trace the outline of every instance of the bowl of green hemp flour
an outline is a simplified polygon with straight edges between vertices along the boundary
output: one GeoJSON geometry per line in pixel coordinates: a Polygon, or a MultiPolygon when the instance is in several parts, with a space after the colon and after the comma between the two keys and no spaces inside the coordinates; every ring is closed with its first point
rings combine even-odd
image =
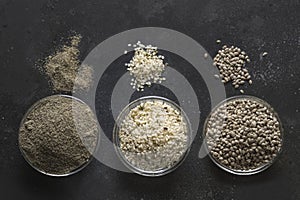
{"type": "Polygon", "coordinates": [[[239,95],[225,100],[214,108],[208,117],[205,123],[204,128],[205,144],[210,157],[215,164],[224,170],[231,173],[239,175],[251,175],[261,172],[271,166],[278,156],[282,149],[283,139],[283,130],[281,122],[278,115],[270,105],[264,101],[256,97],[243,95],[239,95]]]}
{"type": "Polygon", "coordinates": [[[29,109],[22,120],[19,131],[19,147],[25,160],[36,170],[46,175],[59,177],[71,175],[81,170],[89,164],[97,147],[99,140],[99,128],[97,120],[94,114],[87,104],[74,97],[65,95],[53,95],[40,100],[29,109]]]}
{"type": "Polygon", "coordinates": [[[191,127],[187,116],[179,106],[173,102],[165,98],[156,96],[148,96],[137,99],[126,106],[117,118],[114,129],[113,138],[116,151],[119,157],[125,166],[133,172],[140,175],[152,177],[161,176],[171,172],[181,165],[189,152],[191,141],[191,127]]]}

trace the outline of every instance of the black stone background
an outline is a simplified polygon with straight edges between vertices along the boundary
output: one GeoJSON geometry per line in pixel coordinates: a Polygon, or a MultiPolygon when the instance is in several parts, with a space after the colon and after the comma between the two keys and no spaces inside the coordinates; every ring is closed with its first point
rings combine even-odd
{"type": "MultiPolygon", "coordinates": [[[[24,0],[0,0],[0,200],[31,200],[64,199],[80,200],[87,199],[133,199],[143,200],[172,199],[186,200],[199,199],[245,200],[261,199],[300,200],[300,162],[299,141],[300,143],[299,102],[300,86],[299,82],[300,24],[300,0],[284,0],[280,1],[260,0],[243,1],[235,0],[230,1],[216,0],[122,0],[40,0],[36,1],[24,0]],[[202,79],[186,69],[182,71],[194,86],[200,84],[197,90],[202,116],[200,128],[189,155],[183,165],[171,174],[158,178],[147,178],[121,172],[109,168],[95,160],[80,173],[66,178],[52,178],[41,174],[32,169],[21,156],[17,145],[18,127],[23,115],[32,104],[41,98],[52,94],[46,78],[34,67],[37,60],[53,52],[73,31],[82,34],[84,38],[80,46],[82,60],[96,45],[114,34],[130,29],[145,26],[165,27],[179,31],[197,40],[213,57],[220,46],[215,41],[220,38],[224,44],[237,45],[248,53],[252,61],[248,66],[254,82],[251,87],[245,86],[246,94],[253,95],[264,99],[272,105],[278,113],[283,123],[285,131],[284,149],[277,162],[268,170],[257,175],[244,177],[232,175],[223,171],[214,165],[209,158],[199,159],[198,154],[201,142],[201,130],[203,126],[203,120],[210,110],[208,92],[202,79]],[[260,53],[268,51],[268,57],[261,58],[260,53]]],[[[103,86],[99,87],[96,104],[98,109],[102,109],[103,115],[109,115],[105,110],[105,101],[100,101],[104,90],[110,87],[109,80],[102,79],[103,86]]],[[[165,52],[171,67],[189,66],[182,58],[165,52]]],[[[120,66],[127,62],[124,56],[114,62],[116,71],[112,76],[124,73],[120,66]]],[[[165,90],[159,91],[159,86],[154,86],[148,94],[161,94],[174,99],[170,91],[165,90]]],[[[226,88],[228,97],[239,94],[229,84],[226,88]]],[[[104,121],[108,130],[112,127],[113,121],[104,121]]],[[[140,95],[135,93],[133,99],[140,95]]]]}

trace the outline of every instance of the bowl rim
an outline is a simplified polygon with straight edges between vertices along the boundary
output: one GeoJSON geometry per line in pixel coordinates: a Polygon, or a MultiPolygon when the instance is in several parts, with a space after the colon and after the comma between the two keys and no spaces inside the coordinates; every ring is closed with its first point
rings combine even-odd
{"type": "Polygon", "coordinates": [[[113,132],[113,143],[116,153],[123,164],[132,172],[142,176],[151,177],[159,177],[170,173],[177,169],[184,161],[188,155],[191,148],[192,141],[191,138],[192,134],[192,130],[190,122],[186,114],[182,108],[177,104],[173,101],[167,98],[159,96],[149,95],[151,96],[144,96],[136,99],[128,104],[122,109],[117,118],[114,125],[113,132]],[[145,102],[151,100],[159,100],[164,102],[173,107],[175,107],[176,110],[180,111],[183,118],[186,123],[187,129],[187,134],[188,138],[186,150],[185,151],[182,155],[180,159],[175,164],[170,167],[164,169],[160,169],[155,171],[149,171],[141,169],[140,169],[132,164],[126,159],[121,150],[118,144],[119,144],[118,135],[119,126],[118,125],[123,118],[125,113],[129,111],[140,103],[145,102]]]}
{"type": "Polygon", "coordinates": [[[247,95],[236,95],[238,96],[233,96],[225,99],[223,100],[214,107],[206,118],[203,128],[203,138],[204,142],[203,142],[205,150],[209,156],[210,158],[217,166],[225,171],[235,175],[253,175],[261,172],[269,168],[278,158],[278,157],[282,152],[284,141],[284,131],[283,126],[278,114],[272,106],[264,100],[259,98],[255,96],[247,95]],[[278,120],[280,132],[281,144],[282,145],[274,158],[267,163],[264,164],[254,169],[246,170],[242,170],[232,169],[220,163],[217,159],[212,156],[209,150],[207,143],[206,131],[208,122],[211,116],[220,106],[224,105],[229,102],[233,101],[239,99],[248,99],[253,100],[267,107],[270,111],[276,118],[278,120]]]}
{"type": "MultiPolygon", "coordinates": [[[[97,136],[98,134],[96,145],[93,152],[90,157],[87,162],[79,166],[75,169],[68,173],[63,174],[59,174],[49,173],[42,170],[33,165],[29,160],[26,155],[20,144],[20,129],[23,125],[26,119],[30,112],[38,106],[40,105],[40,103],[46,100],[56,97],[60,97],[72,99],[90,108],[88,104],[85,103],[85,102],[78,98],[70,95],[60,94],[55,94],[53,95],[47,96],[40,99],[30,106],[30,107],[23,116],[22,120],[21,120],[18,132],[18,148],[26,162],[34,169],[42,174],[53,177],[65,177],[78,173],[90,164],[94,158],[94,154],[97,150],[99,148],[100,142],[100,130],[98,125],[98,121],[97,120],[98,131],[97,136]]],[[[93,115],[95,115],[94,112],[93,115]]]]}

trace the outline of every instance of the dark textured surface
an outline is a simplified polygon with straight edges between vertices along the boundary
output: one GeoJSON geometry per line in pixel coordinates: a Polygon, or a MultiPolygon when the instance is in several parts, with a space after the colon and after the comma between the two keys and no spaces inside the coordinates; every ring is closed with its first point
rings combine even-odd
{"type": "MultiPolygon", "coordinates": [[[[102,0],[69,1],[65,0],[34,1],[24,0],[0,0],[0,149],[0,199],[6,200],[25,199],[70,199],[74,200],[91,199],[178,199],[182,200],[199,199],[220,199],[224,200],[239,199],[266,199],[293,200],[300,199],[300,154],[299,150],[300,136],[299,94],[300,90],[299,76],[300,32],[300,0],[269,1],[265,0],[241,1],[205,0],[168,0],[162,1],[142,0],[138,1],[102,0]],[[170,28],[181,32],[195,39],[213,56],[220,46],[214,42],[220,38],[223,43],[237,45],[246,51],[252,60],[249,70],[253,77],[254,85],[245,89],[246,94],[254,95],[264,99],[272,105],[278,113],[283,123],[285,131],[284,149],[277,162],[268,170],[260,174],[248,177],[233,176],[216,167],[208,158],[199,159],[197,155],[201,144],[200,131],[184,164],[174,172],[166,176],[152,179],[115,171],[95,161],[80,173],[66,178],[51,178],[34,171],[23,159],[18,149],[17,138],[19,124],[23,115],[30,106],[39,99],[51,94],[47,81],[34,67],[34,62],[52,52],[61,42],[61,37],[67,37],[72,30],[82,34],[84,38],[81,44],[82,59],[99,43],[109,37],[122,31],[142,26],[154,26],[170,28]],[[260,54],[265,51],[269,53],[267,57],[261,59],[260,54]]],[[[226,94],[230,96],[237,94],[229,85],[226,94]]],[[[208,103],[207,91],[203,88],[203,102],[208,103]]],[[[184,62],[175,58],[168,61],[173,63],[184,62]]],[[[202,114],[208,114],[210,108],[204,108],[202,114]]],[[[204,126],[202,120],[200,129],[204,126]]]]}

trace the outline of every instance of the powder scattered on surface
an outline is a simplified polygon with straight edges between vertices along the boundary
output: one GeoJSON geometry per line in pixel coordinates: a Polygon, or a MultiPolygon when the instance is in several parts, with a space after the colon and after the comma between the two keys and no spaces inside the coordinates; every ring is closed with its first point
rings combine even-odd
{"type": "Polygon", "coordinates": [[[91,109],[85,104],[70,97],[54,95],[41,100],[32,107],[22,122],[19,133],[19,146],[22,151],[25,158],[33,167],[47,174],[60,175],[68,174],[84,165],[90,160],[91,156],[95,149],[99,138],[97,121],[91,109]]]}
{"type": "Polygon", "coordinates": [[[92,82],[93,74],[93,67],[86,65],[80,66],[79,56],[80,52],[78,46],[82,38],[79,34],[74,36],[70,37],[70,45],[63,45],[61,49],[57,50],[54,54],[47,57],[45,63],[43,67],[44,72],[48,75],[49,78],[54,91],[59,91],[70,92],[78,90],[89,90],[92,82]]]}
{"type": "Polygon", "coordinates": [[[88,91],[90,88],[92,83],[92,79],[94,71],[92,67],[88,65],[81,65],[81,66],[77,71],[77,75],[74,82],[74,92],[79,91],[88,91]]]}

